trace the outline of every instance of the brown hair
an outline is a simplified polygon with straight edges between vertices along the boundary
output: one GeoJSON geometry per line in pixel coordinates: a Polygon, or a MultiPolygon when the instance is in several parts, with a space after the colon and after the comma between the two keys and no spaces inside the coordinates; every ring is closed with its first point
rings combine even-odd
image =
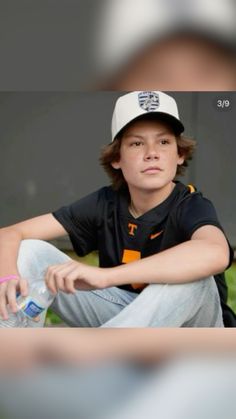
{"type": "MultiPolygon", "coordinates": [[[[108,176],[111,180],[113,188],[117,190],[124,186],[128,186],[127,185],[122,172],[121,169],[114,169],[111,164],[116,161],[119,161],[120,157],[120,149],[122,140],[123,130],[116,138],[112,143],[106,145],[102,148],[99,160],[104,169],[108,176]]],[[[191,160],[196,146],[196,141],[192,139],[186,137],[182,135],[176,135],[175,133],[177,145],[179,155],[184,157],[184,162],[182,165],[178,165],[177,169],[176,176],[184,174],[189,161],[191,160]]]]}

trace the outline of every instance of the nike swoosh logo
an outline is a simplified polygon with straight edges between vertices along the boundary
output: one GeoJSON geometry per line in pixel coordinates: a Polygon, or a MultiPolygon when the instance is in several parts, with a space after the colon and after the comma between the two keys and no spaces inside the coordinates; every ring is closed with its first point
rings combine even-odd
{"type": "Polygon", "coordinates": [[[152,240],[159,236],[163,233],[164,230],[161,230],[161,231],[154,234],[150,235],[150,239],[152,240]]]}

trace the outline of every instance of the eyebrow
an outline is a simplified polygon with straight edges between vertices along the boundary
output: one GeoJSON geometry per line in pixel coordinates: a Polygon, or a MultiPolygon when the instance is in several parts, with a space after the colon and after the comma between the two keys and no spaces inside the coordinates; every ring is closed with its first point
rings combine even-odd
{"type": "MultiPolygon", "coordinates": [[[[145,137],[145,133],[144,135],[137,134],[134,132],[133,134],[132,132],[128,134],[124,134],[124,136],[125,138],[134,137],[143,139],[145,137]]],[[[168,131],[163,131],[159,133],[156,133],[156,136],[159,137],[164,136],[162,135],[167,135],[174,136],[174,134],[172,132],[168,131]]]]}

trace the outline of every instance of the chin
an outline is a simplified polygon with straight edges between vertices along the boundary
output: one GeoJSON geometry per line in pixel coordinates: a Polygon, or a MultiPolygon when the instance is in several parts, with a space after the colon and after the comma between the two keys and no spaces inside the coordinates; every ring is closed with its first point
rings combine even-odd
{"type": "Polygon", "coordinates": [[[152,182],[154,183],[149,183],[148,185],[144,185],[140,188],[143,190],[149,191],[151,192],[159,190],[165,188],[169,183],[168,184],[164,184],[155,182],[156,183],[152,182]]]}

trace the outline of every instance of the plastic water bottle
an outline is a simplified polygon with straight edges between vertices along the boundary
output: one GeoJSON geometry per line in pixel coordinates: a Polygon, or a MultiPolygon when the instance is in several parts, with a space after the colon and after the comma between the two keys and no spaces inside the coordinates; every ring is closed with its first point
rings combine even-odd
{"type": "Polygon", "coordinates": [[[0,319],[0,328],[9,328],[20,327],[22,328],[29,327],[29,320],[37,321],[42,312],[46,310],[54,300],[55,295],[50,292],[43,280],[37,280],[31,285],[29,290],[29,294],[25,297],[20,295],[17,298],[17,305],[19,309],[17,313],[12,313],[8,308],[8,319],[6,320],[0,319]]]}

